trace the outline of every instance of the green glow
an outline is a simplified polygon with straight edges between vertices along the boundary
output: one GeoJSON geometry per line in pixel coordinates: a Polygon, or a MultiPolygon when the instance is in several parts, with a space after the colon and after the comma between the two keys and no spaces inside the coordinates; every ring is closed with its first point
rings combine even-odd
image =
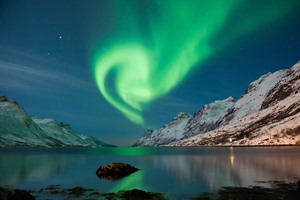
{"type": "Polygon", "coordinates": [[[100,48],[95,53],[93,61],[94,73],[97,84],[103,96],[129,119],[137,124],[144,125],[144,120],[142,116],[142,112],[148,104],[167,93],[179,84],[195,67],[200,66],[207,59],[226,47],[237,38],[254,30],[265,24],[273,22],[293,8],[296,1],[266,1],[261,5],[255,5],[251,8],[252,4],[260,4],[261,1],[235,0],[168,0],[156,1],[121,1],[115,5],[115,15],[116,19],[111,35],[105,41],[101,41],[100,48]],[[240,14],[239,19],[233,19],[234,14],[240,14]],[[244,10],[240,9],[244,5],[244,10]]]}
{"type": "Polygon", "coordinates": [[[110,191],[113,192],[117,192],[123,190],[127,190],[138,189],[147,191],[148,190],[143,184],[143,182],[144,172],[141,170],[132,174],[127,177],[125,177],[119,181],[117,186],[110,191]]]}
{"type": "Polygon", "coordinates": [[[123,147],[113,148],[107,147],[109,148],[90,148],[86,150],[90,152],[89,153],[104,155],[122,155],[127,156],[152,155],[158,153],[157,151],[159,151],[159,147],[154,149],[150,147],[123,147]]]}

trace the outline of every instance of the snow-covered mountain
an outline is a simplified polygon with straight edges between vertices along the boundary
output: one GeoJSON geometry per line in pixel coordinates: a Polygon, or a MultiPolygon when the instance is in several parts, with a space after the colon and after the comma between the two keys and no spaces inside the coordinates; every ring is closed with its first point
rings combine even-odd
{"type": "Polygon", "coordinates": [[[189,118],[185,126],[174,126],[170,130],[169,123],[158,131],[147,131],[145,135],[134,145],[139,146],[161,145],[182,146],[220,145],[291,145],[300,144],[300,61],[291,68],[264,75],[254,82],[250,83],[244,95],[236,101],[232,97],[206,105],[199,111],[189,118]],[[182,137],[171,137],[175,134],[171,130],[180,130],[182,137]],[[168,135],[168,140],[173,142],[166,143],[164,139],[165,135],[166,130],[169,130],[168,135]]]}
{"type": "Polygon", "coordinates": [[[165,145],[183,138],[184,129],[186,125],[192,116],[184,112],[180,113],[176,116],[166,125],[162,128],[158,130],[147,130],[142,138],[133,145],[134,146],[156,146],[165,145]]]}
{"type": "Polygon", "coordinates": [[[35,117],[30,117],[20,105],[15,101],[10,101],[4,96],[0,96],[0,147],[76,147],[93,147],[112,146],[101,141],[94,137],[82,135],[76,132],[72,129],[70,125],[61,122],[59,123],[52,119],[42,119],[35,117]]]}

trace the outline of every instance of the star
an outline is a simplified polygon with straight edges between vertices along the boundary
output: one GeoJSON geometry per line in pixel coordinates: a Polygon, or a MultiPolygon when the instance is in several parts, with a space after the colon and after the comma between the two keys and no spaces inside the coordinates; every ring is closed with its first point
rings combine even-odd
{"type": "Polygon", "coordinates": [[[64,37],[60,35],[59,34],[59,39],[62,39],[64,37]]]}

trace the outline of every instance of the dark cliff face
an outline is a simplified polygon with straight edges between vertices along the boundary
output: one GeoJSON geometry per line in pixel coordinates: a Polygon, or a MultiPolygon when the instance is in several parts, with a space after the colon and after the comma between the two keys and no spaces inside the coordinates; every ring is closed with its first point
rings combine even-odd
{"type": "Polygon", "coordinates": [[[0,102],[7,102],[8,100],[9,99],[5,96],[0,96],[0,102]]]}
{"type": "Polygon", "coordinates": [[[250,114],[252,114],[261,110],[261,106],[267,95],[281,78],[281,77],[285,76],[287,70],[281,70],[276,72],[267,74],[262,76],[258,79],[249,84],[245,92],[239,99],[233,107],[229,109],[222,119],[220,119],[219,124],[221,126],[226,125],[242,118],[250,114]]]}
{"type": "Polygon", "coordinates": [[[300,83],[299,85],[300,79],[300,64],[296,65],[287,71],[286,76],[282,78],[268,94],[263,103],[262,102],[261,110],[269,107],[274,105],[278,102],[284,99],[293,94],[299,93],[300,89],[300,83]]]}

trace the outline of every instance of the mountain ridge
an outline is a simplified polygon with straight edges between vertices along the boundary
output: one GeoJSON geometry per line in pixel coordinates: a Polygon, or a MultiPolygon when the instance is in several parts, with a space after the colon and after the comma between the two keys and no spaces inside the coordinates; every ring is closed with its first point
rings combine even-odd
{"type": "Polygon", "coordinates": [[[97,138],[80,134],[73,130],[71,126],[62,122],[58,122],[53,119],[47,118],[43,118],[33,117],[29,116],[21,105],[16,101],[11,101],[5,96],[0,96],[0,147],[102,147],[115,146],[101,141],[97,138]]]}
{"type": "MultiPolygon", "coordinates": [[[[263,75],[249,84],[245,92],[239,99],[235,100],[231,97],[223,100],[219,100],[205,105],[189,119],[185,126],[181,128],[182,138],[174,138],[170,133],[168,140],[173,142],[161,144],[159,138],[152,137],[155,135],[148,134],[148,138],[153,138],[156,142],[153,146],[159,146],[163,145],[172,146],[229,146],[233,145],[237,146],[266,145],[300,145],[300,61],[289,69],[285,69],[263,75]]],[[[148,140],[143,136],[133,146],[151,146],[152,142],[148,140]]],[[[169,128],[169,123],[159,130],[163,134],[169,128]]],[[[166,135],[160,135],[161,139],[166,135]]]]}

